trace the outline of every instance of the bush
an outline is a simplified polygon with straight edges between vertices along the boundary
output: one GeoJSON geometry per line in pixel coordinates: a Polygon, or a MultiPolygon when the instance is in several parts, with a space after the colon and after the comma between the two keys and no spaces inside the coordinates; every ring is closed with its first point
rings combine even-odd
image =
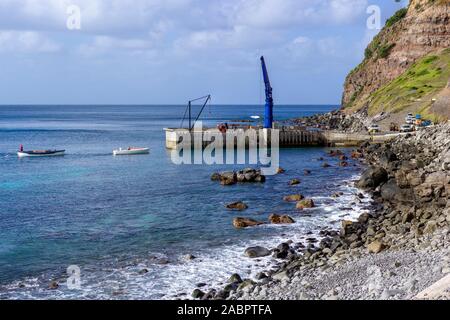
{"type": "Polygon", "coordinates": [[[378,52],[378,56],[381,58],[387,58],[389,56],[391,51],[395,45],[396,44],[386,44],[388,45],[384,45],[380,47],[379,46],[378,52]]]}
{"type": "Polygon", "coordinates": [[[389,27],[395,24],[399,21],[403,19],[406,15],[408,10],[406,9],[408,8],[403,8],[398,11],[390,18],[386,21],[386,27],[389,27]]]}

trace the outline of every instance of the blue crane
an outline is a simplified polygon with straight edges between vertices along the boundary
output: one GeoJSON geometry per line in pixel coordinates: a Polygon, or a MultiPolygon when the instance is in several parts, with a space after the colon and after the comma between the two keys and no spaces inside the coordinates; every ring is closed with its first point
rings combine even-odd
{"type": "Polygon", "coordinates": [[[261,60],[263,74],[265,86],[266,104],[265,105],[265,113],[264,128],[270,128],[270,130],[273,126],[273,102],[272,89],[269,78],[264,58],[262,55],[261,60]]]}

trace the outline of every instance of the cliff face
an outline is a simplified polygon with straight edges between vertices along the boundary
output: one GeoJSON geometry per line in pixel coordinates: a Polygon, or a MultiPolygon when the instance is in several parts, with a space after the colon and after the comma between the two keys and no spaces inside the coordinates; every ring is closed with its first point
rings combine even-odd
{"type": "MultiPolygon", "coordinates": [[[[388,21],[383,29],[366,49],[364,61],[348,75],[345,84],[342,104],[345,111],[349,113],[363,110],[372,116],[381,111],[394,112],[403,109],[397,105],[395,110],[390,110],[390,104],[387,100],[381,105],[373,104],[374,94],[413,67],[416,62],[430,54],[445,55],[435,68],[440,70],[440,76],[445,78],[447,70],[450,70],[450,64],[447,64],[446,56],[450,53],[442,50],[450,47],[450,0],[411,0],[410,5],[406,8],[398,12],[388,21]]],[[[428,94],[436,94],[435,90],[422,90],[412,86],[411,91],[416,89],[417,93],[414,97],[416,103],[428,94]]],[[[448,76],[441,88],[442,78],[432,87],[440,91],[444,89],[448,80],[448,76]]],[[[422,109],[433,110],[432,105],[417,105],[416,109],[422,109]]],[[[407,100],[411,102],[411,96],[407,100]]]]}

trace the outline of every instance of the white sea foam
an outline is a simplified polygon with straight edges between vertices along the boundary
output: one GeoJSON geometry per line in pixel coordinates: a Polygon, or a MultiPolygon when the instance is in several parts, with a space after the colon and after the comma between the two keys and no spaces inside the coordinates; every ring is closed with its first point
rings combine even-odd
{"type": "Polygon", "coordinates": [[[5,287],[0,294],[0,298],[17,298],[30,299],[34,298],[77,299],[158,299],[189,298],[191,293],[199,283],[206,283],[202,290],[221,287],[232,273],[238,273],[244,278],[253,278],[259,271],[272,269],[278,261],[271,257],[256,259],[246,258],[243,253],[247,247],[257,245],[272,248],[283,242],[289,241],[306,243],[306,237],[319,237],[319,230],[324,227],[339,228],[339,221],[343,219],[355,219],[363,213],[368,211],[366,207],[370,200],[368,196],[360,200],[357,195],[359,191],[353,187],[350,182],[358,177],[354,176],[335,190],[339,192],[344,192],[342,196],[335,199],[327,197],[312,197],[318,208],[308,209],[296,218],[296,223],[288,226],[266,225],[260,228],[279,228],[278,236],[272,236],[264,239],[240,241],[231,245],[226,245],[221,248],[207,249],[190,253],[198,258],[189,261],[183,256],[177,257],[176,261],[169,264],[160,264],[166,257],[159,255],[152,261],[142,261],[137,264],[131,264],[121,267],[89,268],[82,268],[82,290],[68,290],[63,280],[60,280],[60,287],[56,290],[48,290],[46,286],[49,280],[44,277],[27,279],[21,282],[15,282],[5,287]],[[143,269],[148,269],[148,273],[142,273],[143,269]],[[17,289],[20,283],[23,288],[17,289]]]}

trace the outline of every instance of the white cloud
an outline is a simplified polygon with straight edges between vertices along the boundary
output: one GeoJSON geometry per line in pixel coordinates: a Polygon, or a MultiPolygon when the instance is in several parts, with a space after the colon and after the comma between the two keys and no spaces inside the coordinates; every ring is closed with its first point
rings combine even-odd
{"type": "MultiPolygon", "coordinates": [[[[185,53],[201,49],[258,50],[284,46],[290,42],[293,29],[305,27],[321,27],[327,25],[338,25],[347,24],[364,15],[368,0],[184,0],[0,0],[0,30],[14,30],[24,32],[59,32],[69,39],[72,33],[85,35],[76,41],[84,41],[75,45],[83,55],[90,56],[107,53],[116,50],[134,53],[141,51],[158,49],[162,51],[172,50],[185,53]],[[67,7],[74,4],[81,8],[81,30],[74,32],[66,29],[67,7]]],[[[63,41],[65,45],[73,45],[71,40],[63,41]]],[[[53,42],[54,48],[59,46],[53,42]]],[[[48,42],[47,47],[53,46],[48,42]]],[[[323,42],[322,47],[328,45],[323,42]]]]}
{"type": "Polygon", "coordinates": [[[58,52],[61,48],[58,44],[53,41],[45,36],[37,32],[28,31],[24,32],[20,31],[0,31],[0,52],[6,52],[27,53],[34,52],[47,53],[58,52]]]}
{"type": "Polygon", "coordinates": [[[137,38],[133,39],[123,39],[106,36],[96,36],[91,43],[87,44],[83,44],[79,46],[78,51],[81,54],[86,57],[102,55],[108,53],[122,51],[126,51],[132,54],[141,53],[150,50],[152,47],[152,43],[149,41],[137,38]]]}

